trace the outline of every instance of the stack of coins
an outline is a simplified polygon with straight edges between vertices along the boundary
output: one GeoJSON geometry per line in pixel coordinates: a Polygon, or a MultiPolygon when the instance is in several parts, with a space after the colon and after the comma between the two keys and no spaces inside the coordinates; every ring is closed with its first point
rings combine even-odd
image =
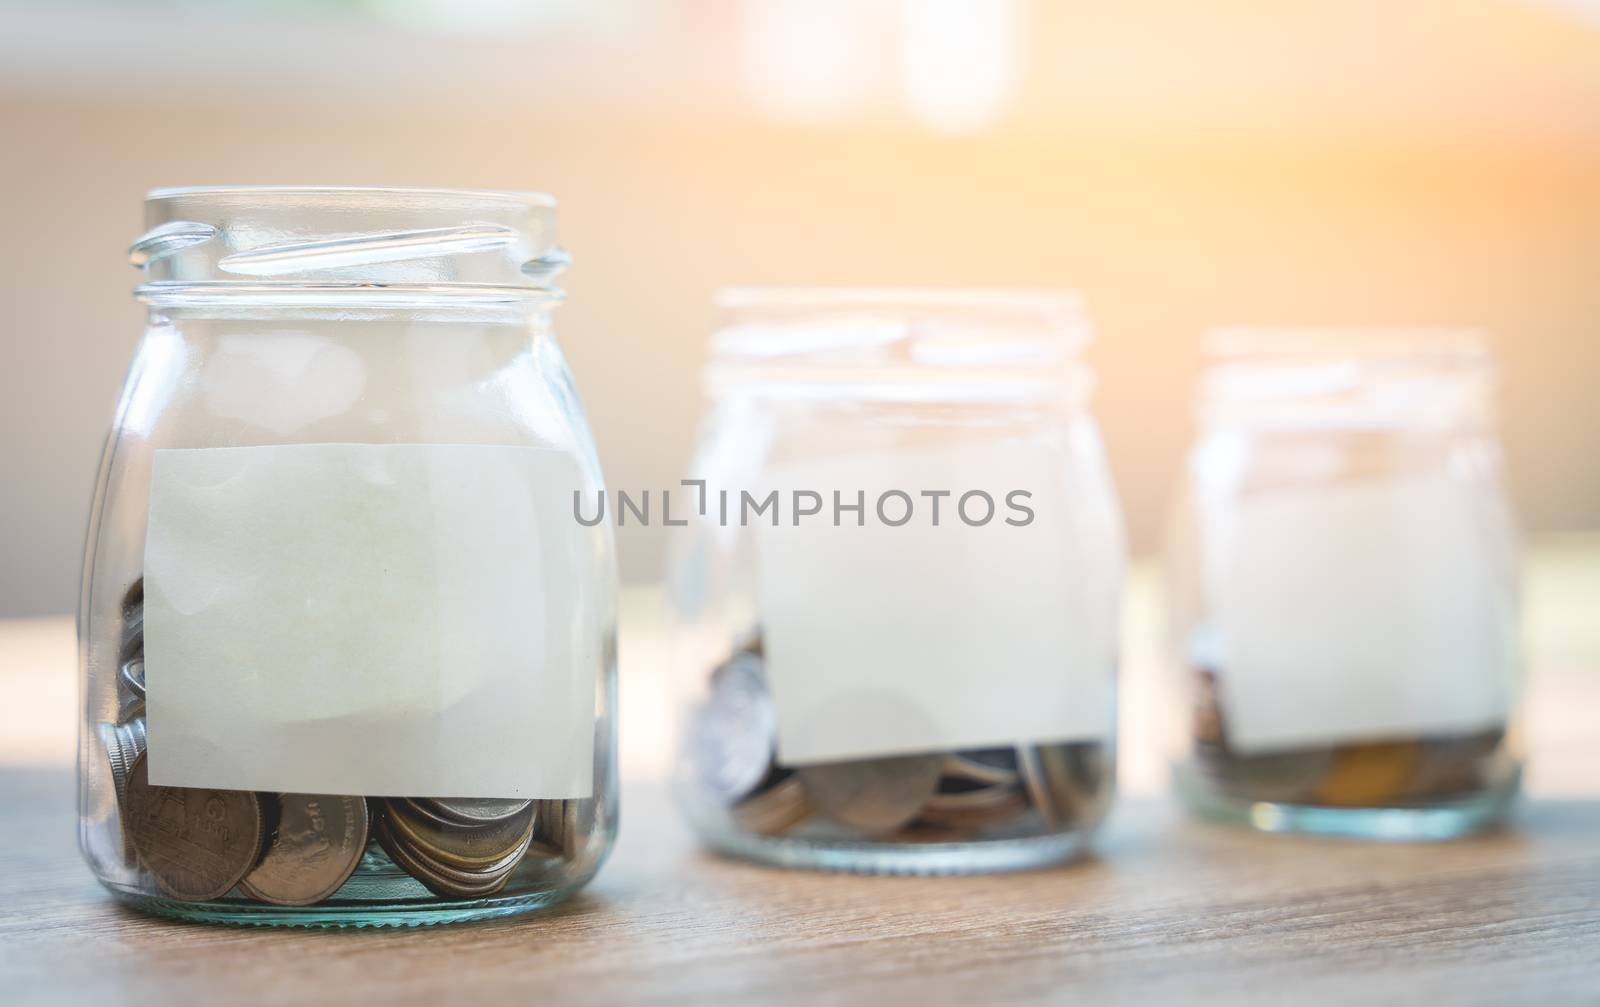
{"type": "Polygon", "coordinates": [[[380,801],[382,810],[375,829],[376,838],[392,861],[440,897],[467,899],[485,897],[501,890],[527,853],[534,836],[537,811],[532,801],[404,798],[391,798],[380,801]]]}
{"type": "Polygon", "coordinates": [[[157,892],[187,902],[219,899],[235,891],[245,898],[278,906],[308,906],[334,898],[374,847],[435,895],[453,899],[481,898],[500,891],[529,853],[566,862],[578,860],[593,828],[594,800],[514,800],[442,798],[369,798],[361,796],[270,793],[156,786],[148,780],[143,634],[143,584],[140,578],[124,597],[118,661],[118,719],[99,724],[97,733],[106,753],[120,817],[125,860],[147,872],[157,892]]]}
{"type": "Polygon", "coordinates": [[[1336,807],[1370,807],[1418,804],[1461,797],[1488,788],[1496,771],[1498,758],[1503,752],[1503,728],[1452,736],[1428,736],[1335,745],[1317,745],[1267,753],[1245,755],[1232,750],[1228,741],[1226,718],[1218,697],[1218,672],[1202,668],[1195,671],[1194,750],[1196,764],[1204,777],[1225,794],[1248,800],[1336,807]]]}
{"type": "Polygon", "coordinates": [[[110,766],[114,791],[122,814],[121,829],[124,863],[137,865],[138,856],[127,821],[128,793],[135,765],[147,750],[143,642],[143,580],[138,578],[122,599],[120,610],[122,620],[118,644],[117,714],[115,720],[97,724],[97,734],[110,766]]]}
{"type": "Polygon", "coordinates": [[[1066,831],[1091,825],[1104,813],[1111,796],[1113,771],[1105,746],[1098,743],[1065,743],[862,759],[790,767],[779,764],[776,755],[777,718],[767,681],[761,639],[757,636],[711,672],[709,693],[694,715],[687,742],[691,776],[705,797],[726,809],[739,830],[773,836],[831,826],[835,832],[889,842],[943,842],[1066,831]]]}

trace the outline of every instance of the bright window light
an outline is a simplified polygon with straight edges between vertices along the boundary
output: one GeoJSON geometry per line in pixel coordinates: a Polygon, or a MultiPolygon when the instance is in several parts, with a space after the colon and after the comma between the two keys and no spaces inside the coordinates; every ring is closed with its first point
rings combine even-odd
{"type": "Polygon", "coordinates": [[[958,133],[978,131],[1003,115],[1017,89],[1021,75],[1023,14],[1021,0],[902,0],[903,26],[900,69],[903,92],[913,114],[925,125],[940,132],[958,133]]]}

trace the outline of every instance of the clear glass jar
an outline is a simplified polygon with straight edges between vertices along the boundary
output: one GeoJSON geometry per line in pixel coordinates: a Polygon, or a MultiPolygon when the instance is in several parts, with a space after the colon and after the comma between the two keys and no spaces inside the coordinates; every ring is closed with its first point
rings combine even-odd
{"type": "Polygon", "coordinates": [[[1050,292],[772,289],[726,291],[705,380],[711,402],[691,474],[669,502],[684,523],[671,571],[687,705],[676,777],[681,807],[707,845],[735,856],[787,866],[898,873],[937,873],[1019,869],[1068,860],[1081,852],[1109,806],[1114,786],[1117,616],[1124,536],[1096,425],[1086,410],[1090,380],[1077,355],[1089,334],[1074,296],[1050,292]]]}
{"type": "Polygon", "coordinates": [[[593,443],[548,317],[562,295],[550,282],[567,260],[554,241],[554,201],[537,194],[390,189],[261,187],[156,190],[147,201],[148,230],[130,250],[149,312],[100,465],[87,538],[79,617],[82,712],[79,752],[80,847],[95,876],[121,901],[158,913],[223,922],[313,925],[411,925],[514,914],[560,900],[594,875],[615,837],[615,564],[611,532],[572,521],[571,495],[602,486],[593,443]]]}
{"type": "Polygon", "coordinates": [[[1502,818],[1519,785],[1518,563],[1514,522],[1504,489],[1492,399],[1494,368],[1481,340],[1470,333],[1394,331],[1230,330],[1214,334],[1201,393],[1198,438],[1190,456],[1168,552],[1172,639],[1190,726],[1175,772],[1176,785],[1191,809],[1265,830],[1433,840],[1471,832],[1502,818]]]}

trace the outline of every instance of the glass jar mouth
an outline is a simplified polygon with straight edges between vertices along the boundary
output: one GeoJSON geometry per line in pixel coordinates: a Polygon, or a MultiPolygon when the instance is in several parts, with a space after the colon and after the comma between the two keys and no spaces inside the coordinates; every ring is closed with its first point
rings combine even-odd
{"type": "Polygon", "coordinates": [[[1319,428],[1361,429],[1453,427],[1491,423],[1495,365],[1484,335],[1477,330],[1444,328],[1299,326],[1295,327],[1231,327],[1211,331],[1202,344],[1207,363],[1197,402],[1201,420],[1207,424],[1292,429],[1319,428]]]}
{"type": "Polygon", "coordinates": [[[407,292],[423,291],[428,299],[453,297],[498,300],[508,297],[560,298],[553,281],[571,260],[555,241],[555,200],[544,193],[427,188],[306,186],[192,186],[154,189],[146,197],[146,231],[130,246],[129,261],[147,275],[137,295],[154,304],[176,297],[337,301],[358,296],[367,304],[376,296],[404,300],[407,292]]]}
{"type": "Polygon", "coordinates": [[[713,298],[714,307],[725,312],[752,310],[769,312],[847,308],[877,308],[887,310],[968,310],[1023,311],[1041,314],[1080,315],[1083,309],[1081,296],[1073,290],[1041,288],[970,288],[958,287],[734,286],[719,289],[713,298]]]}
{"type": "Polygon", "coordinates": [[[1472,366],[1490,364],[1491,358],[1483,331],[1467,328],[1379,326],[1231,326],[1214,329],[1205,336],[1202,353],[1214,364],[1259,362],[1265,364],[1310,364],[1330,360],[1385,362],[1405,361],[1428,366],[1472,366]]]}
{"type": "Polygon", "coordinates": [[[922,288],[743,288],[722,289],[714,299],[722,321],[712,338],[704,383],[712,398],[737,393],[775,397],[834,397],[908,401],[1036,399],[1081,392],[1087,375],[1077,356],[1091,336],[1078,296],[1071,291],[922,288]]]}
{"type": "Polygon", "coordinates": [[[242,184],[238,185],[198,185],[158,187],[147,191],[145,198],[150,201],[191,197],[244,197],[256,200],[275,198],[362,197],[386,198],[424,201],[429,200],[508,202],[554,209],[556,205],[556,199],[550,194],[531,190],[485,190],[442,187],[381,186],[261,185],[242,184]]]}

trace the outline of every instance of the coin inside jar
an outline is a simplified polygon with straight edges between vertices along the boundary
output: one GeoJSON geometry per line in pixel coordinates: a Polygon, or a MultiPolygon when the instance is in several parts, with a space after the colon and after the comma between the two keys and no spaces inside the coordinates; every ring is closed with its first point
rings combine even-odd
{"type": "Polygon", "coordinates": [[[720,800],[732,804],[752,794],[772,770],[777,718],[759,657],[740,653],[712,674],[710,694],[695,713],[688,739],[690,760],[697,779],[720,800]]]}
{"type": "Polygon", "coordinates": [[[1417,798],[1437,798],[1487,787],[1494,756],[1505,738],[1504,730],[1496,729],[1462,736],[1425,738],[1421,740],[1418,766],[1408,789],[1410,796],[1417,798]]]}
{"type": "Polygon", "coordinates": [[[1421,746],[1415,742],[1386,742],[1343,746],[1335,750],[1330,767],[1321,780],[1315,795],[1318,802],[1332,805],[1357,806],[1380,804],[1402,796],[1415,775],[1422,756],[1421,746]]]}
{"type": "Polygon", "coordinates": [[[450,870],[443,865],[422,856],[415,847],[396,837],[387,819],[380,819],[374,830],[375,837],[394,862],[431,892],[446,898],[476,898],[492,894],[502,888],[509,876],[509,871],[479,874],[450,870]]]}
{"type": "Polygon", "coordinates": [[[134,580],[125,594],[120,604],[121,611],[125,618],[137,608],[141,608],[144,600],[144,589],[143,576],[134,580]]]}
{"type": "Polygon", "coordinates": [[[797,768],[797,773],[812,803],[819,812],[837,823],[871,834],[891,832],[912,820],[937,789],[945,759],[944,755],[932,754],[814,764],[797,768]]]}
{"type": "Polygon", "coordinates": [[[416,813],[416,803],[408,799],[389,799],[384,802],[387,823],[396,836],[421,849],[430,857],[466,870],[485,868],[502,860],[510,850],[520,845],[525,849],[534,832],[535,809],[531,804],[515,817],[480,826],[441,825],[428,815],[416,813]]]}
{"type": "Polygon", "coordinates": [[[435,894],[457,898],[474,898],[492,894],[502,888],[527,854],[533,838],[537,813],[532,807],[508,824],[526,823],[525,828],[508,843],[501,842],[507,837],[506,823],[477,826],[457,826],[445,828],[450,847],[440,846],[436,827],[426,815],[418,818],[410,801],[393,799],[382,802],[383,811],[373,826],[374,836],[396,864],[435,894]],[[470,839],[470,856],[459,855],[470,839]]]}
{"type": "Polygon", "coordinates": [[[534,802],[530,799],[428,798],[412,798],[412,803],[417,807],[437,817],[443,822],[472,825],[498,823],[517,816],[534,802]]]}
{"type": "Polygon", "coordinates": [[[1016,753],[1010,749],[958,751],[947,757],[941,774],[948,780],[959,780],[981,785],[1012,786],[1019,782],[1016,753]]]}
{"type": "Polygon", "coordinates": [[[119,647],[119,660],[126,661],[142,655],[144,640],[144,623],[143,610],[142,605],[133,610],[122,630],[119,647]]]}
{"type": "Polygon", "coordinates": [[[1018,763],[1025,790],[1043,820],[1051,827],[1061,827],[1094,817],[1110,797],[1110,772],[1099,744],[1073,743],[1027,746],[1018,749],[1018,763]]]}
{"type": "Polygon", "coordinates": [[[557,799],[548,799],[537,801],[532,846],[539,855],[573,857],[578,843],[576,810],[571,807],[577,801],[557,799]]]}
{"type": "Polygon", "coordinates": [[[369,816],[366,800],[358,796],[282,794],[276,796],[277,827],[259,864],[240,883],[244,893],[260,901],[287,906],[311,905],[331,897],[354,873],[368,844],[369,816]]]}
{"type": "Polygon", "coordinates": [[[145,722],[142,718],[120,723],[101,722],[97,727],[97,732],[106,753],[111,772],[120,822],[124,861],[131,865],[137,862],[137,852],[133,846],[128,827],[128,782],[134,763],[146,748],[145,722]]]}
{"type": "Polygon", "coordinates": [[[809,818],[815,810],[807,793],[798,776],[791,774],[740,802],[731,809],[732,818],[743,829],[760,835],[776,835],[784,832],[809,818]]]}
{"type": "Polygon", "coordinates": [[[119,669],[119,680],[126,689],[135,696],[142,700],[146,697],[144,658],[139,656],[122,664],[119,669]]]}
{"type": "Polygon", "coordinates": [[[1249,800],[1287,802],[1310,800],[1334,761],[1334,750],[1331,746],[1244,755],[1225,750],[1199,749],[1200,766],[1224,791],[1249,800]]]}
{"type": "Polygon", "coordinates": [[[127,784],[127,828],[138,857],[162,893],[185,901],[205,901],[222,897],[246,876],[260,857],[264,835],[264,818],[258,798],[253,792],[158,786],[148,782],[148,757],[142,752],[134,762],[127,784]]]}

